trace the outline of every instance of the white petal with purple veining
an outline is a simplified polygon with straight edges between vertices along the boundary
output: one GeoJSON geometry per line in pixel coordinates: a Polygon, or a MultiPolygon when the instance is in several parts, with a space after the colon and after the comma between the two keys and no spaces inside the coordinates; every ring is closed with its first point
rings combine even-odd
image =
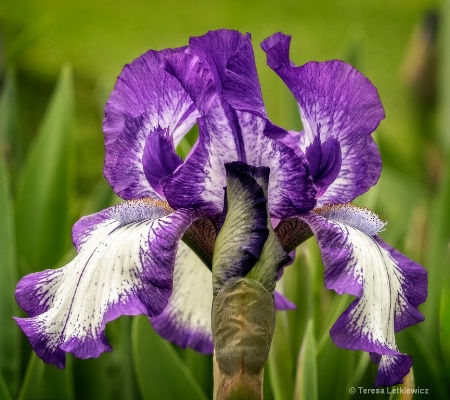
{"type": "Polygon", "coordinates": [[[213,298],[211,272],[188,246],[180,242],[175,265],[173,280],[173,291],[166,308],[157,316],[151,319],[152,325],[161,336],[183,348],[189,347],[206,354],[211,354],[214,348],[211,330],[211,309],[213,298]]]}
{"type": "Polygon", "coordinates": [[[144,314],[152,317],[161,312],[166,305],[172,290],[172,276],[178,242],[195,217],[193,212],[183,210],[174,212],[163,202],[145,199],[120,204],[93,215],[83,218],[75,224],[73,235],[78,254],[68,265],[55,270],[48,270],[26,276],[17,284],[16,299],[20,305],[31,317],[15,319],[28,337],[37,354],[46,361],[62,368],[65,363],[65,352],[70,352],[81,358],[97,357],[101,352],[111,350],[103,333],[106,323],[122,315],[144,314]]]}
{"type": "Polygon", "coordinates": [[[347,241],[352,247],[352,255],[346,270],[346,274],[352,274],[361,286],[362,292],[359,300],[345,318],[346,332],[348,340],[346,347],[358,337],[368,341],[374,349],[397,351],[394,334],[394,316],[403,312],[408,306],[402,287],[405,283],[405,276],[386,251],[380,248],[374,239],[358,229],[336,223],[347,234],[347,241]]]}
{"type": "MultiPolygon", "coordinates": [[[[205,354],[212,354],[214,347],[211,330],[211,308],[213,299],[212,284],[212,273],[191,249],[180,241],[174,272],[172,294],[166,307],[160,314],[150,319],[155,330],[162,337],[183,348],[189,347],[205,354]]],[[[274,295],[275,307],[278,311],[295,309],[297,307],[280,293],[275,291],[274,295]]]]}
{"type": "Polygon", "coordinates": [[[338,294],[347,293],[357,297],[337,321],[330,332],[332,339],[338,346],[355,350],[363,350],[383,356],[377,379],[377,385],[392,385],[398,383],[407,372],[411,364],[410,357],[399,352],[395,340],[395,332],[422,321],[423,317],[416,307],[426,300],[427,273],[419,264],[408,259],[383,242],[376,234],[385,224],[371,211],[351,205],[325,207],[303,217],[311,228],[319,243],[325,268],[325,284],[328,289],[334,289],[338,294]],[[386,376],[385,370],[391,370],[390,374],[386,376]]]}

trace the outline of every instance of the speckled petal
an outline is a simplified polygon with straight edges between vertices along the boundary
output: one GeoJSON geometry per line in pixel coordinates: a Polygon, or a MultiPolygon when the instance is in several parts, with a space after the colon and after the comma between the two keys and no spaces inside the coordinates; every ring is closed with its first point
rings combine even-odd
{"type": "Polygon", "coordinates": [[[196,55],[201,61],[211,71],[217,86],[218,91],[225,102],[227,102],[232,108],[244,111],[250,111],[260,116],[266,116],[260,85],[257,74],[250,33],[244,35],[237,31],[229,30],[209,31],[206,35],[198,37],[191,37],[189,44],[189,52],[196,55]]]}
{"type": "Polygon", "coordinates": [[[200,208],[213,217],[221,214],[223,206],[223,197],[222,188],[226,185],[225,162],[239,161],[256,166],[266,166],[270,168],[269,207],[272,216],[281,218],[310,210],[315,206],[315,192],[304,155],[298,154],[279,140],[270,137],[268,130],[273,131],[274,127],[266,118],[254,64],[254,59],[248,36],[241,35],[236,32],[219,31],[191,40],[188,54],[177,54],[167,58],[165,66],[166,70],[174,75],[190,95],[202,115],[199,121],[199,141],[185,162],[166,183],[163,192],[173,208],[187,207],[200,208]],[[250,82],[247,86],[242,82],[250,82]]]}
{"type": "Polygon", "coordinates": [[[339,174],[317,201],[319,205],[344,203],[350,201],[367,190],[377,182],[381,171],[380,155],[371,135],[385,115],[377,90],[368,79],[350,65],[338,60],[323,62],[311,62],[299,67],[295,66],[289,59],[290,36],[278,33],[263,41],[262,47],[267,54],[268,65],[282,78],[297,100],[304,128],[302,134],[297,137],[298,145],[304,151],[313,143],[316,136],[320,136],[321,142],[326,143],[327,139],[332,137],[339,141],[341,150],[342,164],[339,174]]]}
{"type": "Polygon", "coordinates": [[[24,277],[16,287],[16,299],[20,306],[29,314],[30,318],[16,318],[17,322],[29,339],[34,351],[46,362],[64,368],[66,351],[80,358],[98,357],[102,352],[111,350],[104,333],[106,323],[123,315],[142,314],[152,316],[159,314],[166,306],[172,291],[173,268],[179,240],[196,217],[192,211],[181,210],[174,212],[164,202],[147,199],[123,203],[79,220],[73,228],[73,238],[78,254],[71,262],[62,268],[35,273],[24,277]]]}
{"type": "Polygon", "coordinates": [[[206,354],[211,354],[214,348],[211,330],[211,310],[213,298],[212,289],[212,279],[211,272],[188,246],[180,242],[176,260],[173,278],[173,290],[167,306],[158,316],[151,318],[152,325],[161,336],[183,348],[189,347],[206,354]]]}
{"type": "Polygon", "coordinates": [[[105,177],[118,195],[125,199],[148,197],[157,198],[161,197],[152,188],[145,177],[142,160],[144,150],[148,136],[157,128],[166,129],[172,139],[175,146],[194,124],[199,115],[191,100],[178,81],[164,70],[161,65],[164,58],[171,54],[184,52],[186,48],[179,48],[160,51],[149,51],[136,59],[130,64],[125,66],[117,80],[115,87],[106,105],[103,126],[106,152],[104,170],[105,177]]]}
{"type": "Polygon", "coordinates": [[[369,210],[350,205],[325,207],[303,217],[315,235],[320,247],[325,268],[325,284],[328,289],[333,289],[340,294],[347,293],[357,297],[333,326],[330,332],[332,339],[338,346],[354,350],[362,350],[380,355],[377,385],[393,385],[399,383],[411,365],[410,357],[399,352],[395,340],[394,333],[424,320],[417,307],[426,300],[427,292],[427,273],[420,265],[408,259],[381,240],[377,234],[384,227],[384,223],[369,210]]]}

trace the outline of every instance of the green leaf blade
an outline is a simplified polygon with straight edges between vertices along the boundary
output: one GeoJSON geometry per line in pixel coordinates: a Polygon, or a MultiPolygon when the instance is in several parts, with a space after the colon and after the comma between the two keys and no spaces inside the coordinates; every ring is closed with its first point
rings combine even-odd
{"type": "Polygon", "coordinates": [[[133,322],[132,340],[134,365],[137,380],[141,395],[144,400],[174,399],[193,400],[206,400],[207,398],[187,368],[182,362],[170,344],[158,336],[152,328],[147,318],[143,317],[137,317],[133,322]]]}
{"type": "Polygon", "coordinates": [[[16,222],[18,252],[23,273],[28,273],[53,266],[65,252],[70,230],[68,218],[69,208],[69,193],[72,182],[69,164],[69,158],[70,132],[72,128],[73,116],[73,93],[72,76],[69,68],[63,68],[56,88],[44,119],[38,131],[37,138],[26,160],[19,179],[17,191],[16,222]]]}
{"type": "Polygon", "coordinates": [[[46,364],[33,352],[30,357],[24,379],[19,393],[18,400],[35,399],[65,399],[70,400],[75,398],[74,393],[74,385],[72,371],[73,369],[71,359],[68,359],[65,370],[61,370],[52,365],[46,364]]]}
{"type": "Polygon", "coordinates": [[[20,341],[19,330],[11,317],[17,314],[18,308],[15,302],[14,294],[15,286],[17,281],[16,258],[16,251],[14,230],[13,207],[11,199],[10,184],[6,166],[0,156],[0,218],[1,222],[0,227],[0,323],[1,328],[0,339],[0,375],[2,375],[11,393],[16,394],[18,389],[19,381],[18,383],[20,364],[20,341]]]}
{"type": "Polygon", "coordinates": [[[295,392],[295,398],[299,399],[318,400],[318,378],[317,365],[316,344],[313,327],[313,322],[311,319],[307,326],[304,337],[298,360],[296,385],[295,392]]]}
{"type": "Polygon", "coordinates": [[[13,178],[17,175],[19,169],[22,163],[25,150],[24,128],[20,116],[18,102],[18,97],[16,81],[16,75],[13,69],[7,70],[4,78],[2,92],[0,98],[0,150],[3,154],[9,166],[10,171],[13,178]]]}

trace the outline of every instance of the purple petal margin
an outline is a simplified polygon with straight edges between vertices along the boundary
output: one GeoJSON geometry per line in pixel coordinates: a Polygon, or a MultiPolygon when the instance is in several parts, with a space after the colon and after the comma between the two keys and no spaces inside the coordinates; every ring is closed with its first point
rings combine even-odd
{"type": "Polygon", "coordinates": [[[93,215],[80,219],[74,226],[73,237],[78,253],[74,260],[62,268],[35,273],[21,279],[16,288],[16,301],[29,314],[30,318],[14,318],[27,336],[34,350],[45,362],[54,364],[61,369],[65,367],[65,353],[69,352],[80,358],[98,357],[102,352],[112,350],[104,334],[106,324],[122,315],[142,314],[152,316],[159,314],[165,308],[172,292],[173,270],[179,241],[186,230],[199,215],[191,211],[181,210],[174,212],[160,201],[145,199],[120,204],[93,215]]]}
{"type": "Polygon", "coordinates": [[[380,155],[371,135],[385,115],[377,90],[368,79],[348,64],[338,60],[323,62],[311,62],[299,67],[295,66],[289,59],[290,36],[278,33],[265,40],[262,44],[262,48],[267,54],[267,63],[283,80],[298,102],[304,129],[298,140],[298,144],[304,152],[316,136],[320,136],[322,143],[326,143],[328,138],[333,137],[340,143],[342,158],[341,170],[334,181],[318,200],[318,205],[346,203],[365,192],[378,181],[381,170],[380,155]]]}
{"type": "Polygon", "coordinates": [[[339,347],[370,352],[373,360],[379,363],[376,386],[389,386],[401,383],[403,377],[407,374],[412,363],[411,357],[399,352],[396,345],[394,333],[424,320],[417,307],[427,299],[427,274],[423,267],[407,258],[380,239],[373,231],[372,227],[380,226],[376,216],[368,210],[348,205],[340,213],[339,208],[319,210],[320,214],[312,213],[302,216],[313,232],[319,244],[325,269],[325,286],[340,294],[347,293],[357,297],[335,323],[330,332],[332,339],[339,347]]]}
{"type": "Polygon", "coordinates": [[[124,67],[118,79],[105,108],[105,117],[103,123],[103,128],[105,135],[105,146],[106,152],[104,170],[105,177],[118,195],[124,199],[133,199],[146,197],[159,198],[158,194],[152,189],[145,176],[142,159],[147,139],[157,128],[166,129],[176,146],[193,125],[199,115],[191,100],[178,81],[165,71],[161,65],[163,59],[171,54],[184,52],[186,48],[179,48],[160,51],[149,51],[124,67]]]}

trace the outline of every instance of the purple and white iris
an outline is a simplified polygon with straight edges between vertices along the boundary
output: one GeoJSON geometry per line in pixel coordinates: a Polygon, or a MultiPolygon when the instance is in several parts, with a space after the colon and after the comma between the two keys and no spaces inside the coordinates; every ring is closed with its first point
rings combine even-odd
{"type": "MultiPolygon", "coordinates": [[[[377,234],[386,226],[373,212],[348,203],[377,183],[381,169],[380,155],[371,135],[385,115],[376,89],[366,77],[342,61],[314,62],[295,67],[289,58],[290,37],[279,32],[261,43],[270,67],[282,78],[297,100],[304,128],[302,132],[287,131],[271,123],[266,113],[258,80],[250,36],[235,31],[221,30],[191,38],[188,47],[158,51],[148,51],[123,69],[106,106],[104,124],[106,154],[104,174],[113,189],[125,202],[79,220],[73,228],[73,241],[78,253],[74,260],[62,268],[40,272],[24,277],[17,286],[16,299],[30,318],[15,318],[36,352],[44,361],[64,368],[66,351],[80,358],[96,357],[111,349],[104,334],[105,324],[121,315],[147,314],[159,335],[183,347],[188,346],[205,353],[211,353],[214,347],[211,331],[211,307],[213,300],[212,265],[220,256],[216,240],[239,249],[222,279],[250,274],[257,260],[270,258],[270,249],[278,248],[274,243],[262,250],[268,236],[267,215],[260,222],[257,208],[268,208],[270,220],[279,222],[275,232],[285,252],[289,252],[313,233],[321,249],[326,288],[357,297],[331,329],[331,337],[339,347],[370,352],[373,361],[379,364],[376,385],[393,385],[401,382],[413,363],[410,357],[398,351],[394,333],[424,319],[417,308],[427,296],[427,274],[423,268],[386,244],[377,234]],[[236,179],[231,196],[255,196],[255,171],[263,171],[269,189],[257,192],[265,201],[247,202],[245,219],[254,218],[252,224],[239,227],[239,215],[224,222],[228,210],[223,187],[236,179]],[[174,150],[196,122],[199,130],[198,140],[184,161],[174,150]]],[[[274,287],[279,270],[289,259],[279,254],[271,282],[274,287]]],[[[290,303],[275,292],[275,306],[279,309],[288,308],[290,303]]]]}

